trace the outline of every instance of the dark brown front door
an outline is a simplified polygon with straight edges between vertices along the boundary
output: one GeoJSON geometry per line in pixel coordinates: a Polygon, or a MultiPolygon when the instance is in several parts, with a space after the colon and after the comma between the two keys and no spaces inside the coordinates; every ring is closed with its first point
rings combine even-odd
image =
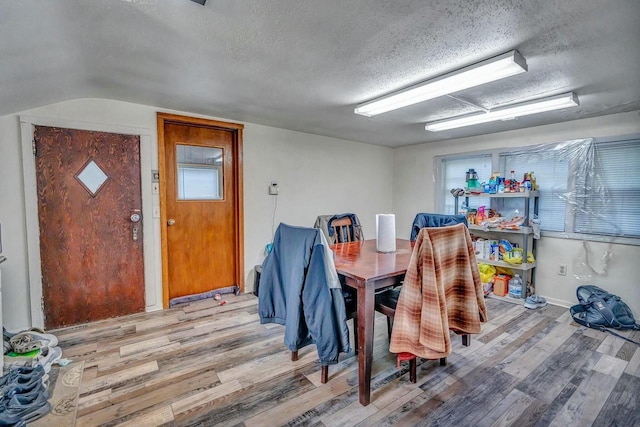
{"type": "Polygon", "coordinates": [[[37,126],[35,132],[36,156],[36,172],[42,272],[44,323],[46,328],[55,328],[89,322],[143,311],[145,306],[141,199],[140,146],[139,136],[37,126]]]}
{"type": "Polygon", "coordinates": [[[163,285],[165,307],[172,298],[201,294],[217,289],[242,285],[241,236],[240,163],[241,125],[158,114],[160,157],[163,161],[160,168],[163,192],[161,200],[163,247],[163,285]]]}

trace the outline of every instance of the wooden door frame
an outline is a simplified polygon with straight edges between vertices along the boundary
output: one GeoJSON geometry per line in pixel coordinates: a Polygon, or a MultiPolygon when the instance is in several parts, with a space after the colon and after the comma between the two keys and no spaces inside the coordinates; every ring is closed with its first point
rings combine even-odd
{"type": "Polygon", "coordinates": [[[24,199],[27,240],[28,296],[30,308],[30,327],[44,328],[43,296],[40,245],[40,228],[39,223],[35,161],[32,150],[32,143],[36,126],[44,126],[133,135],[140,135],[140,156],[142,200],[143,219],[143,250],[145,301],[145,307],[147,311],[156,305],[156,263],[154,251],[154,221],[151,214],[152,210],[152,164],[151,129],[114,124],[87,122],[59,118],[37,117],[22,114],[19,118],[20,124],[20,137],[22,149],[22,159],[24,183],[24,199]]]}
{"type": "Polygon", "coordinates": [[[244,292],[244,247],[243,224],[243,135],[244,124],[242,124],[157,112],[157,119],[159,180],[160,188],[160,220],[161,242],[163,308],[169,308],[169,285],[168,280],[169,276],[167,230],[167,213],[166,174],[167,168],[166,161],[164,128],[167,123],[189,126],[202,126],[231,132],[233,136],[233,151],[232,155],[233,165],[234,194],[235,198],[234,212],[236,223],[236,252],[235,257],[236,265],[235,280],[240,289],[240,293],[244,292]]]}

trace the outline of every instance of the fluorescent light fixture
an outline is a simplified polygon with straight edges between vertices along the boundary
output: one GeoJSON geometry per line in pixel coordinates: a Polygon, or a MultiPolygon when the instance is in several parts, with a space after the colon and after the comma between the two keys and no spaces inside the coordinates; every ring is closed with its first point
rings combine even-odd
{"type": "Polygon", "coordinates": [[[527,71],[526,59],[517,51],[513,50],[495,57],[415,85],[371,101],[359,105],[355,108],[354,113],[369,117],[431,99],[504,78],[522,73],[527,71]]]}
{"type": "Polygon", "coordinates": [[[522,116],[571,107],[579,105],[579,101],[577,97],[572,91],[564,94],[522,103],[497,108],[488,112],[475,114],[467,116],[439,121],[426,124],[425,129],[431,131],[441,131],[483,123],[500,120],[507,120],[522,116]]]}

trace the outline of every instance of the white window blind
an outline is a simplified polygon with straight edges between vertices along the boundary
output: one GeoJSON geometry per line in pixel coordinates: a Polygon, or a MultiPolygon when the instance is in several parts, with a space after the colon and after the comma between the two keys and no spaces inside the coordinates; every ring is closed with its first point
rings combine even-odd
{"type": "Polygon", "coordinates": [[[582,192],[580,208],[576,210],[575,225],[575,232],[587,234],[610,235],[640,238],[640,221],[637,217],[640,213],[640,139],[623,141],[596,143],[596,153],[593,173],[586,177],[586,189],[575,189],[582,192]]]}
{"type": "MultiPolygon", "coordinates": [[[[454,200],[449,191],[453,188],[464,188],[466,171],[471,167],[477,171],[480,183],[488,181],[493,170],[499,171],[502,177],[510,178],[510,171],[514,170],[518,181],[522,180],[525,172],[534,172],[539,189],[538,214],[543,231],[565,233],[572,238],[586,238],[592,234],[597,241],[606,236],[613,236],[632,239],[640,238],[640,138],[636,135],[630,137],[608,138],[604,140],[585,139],[538,146],[531,149],[497,150],[493,153],[464,157],[440,158],[442,169],[439,186],[440,206],[444,206],[444,213],[454,213],[454,200]],[[492,167],[492,155],[496,164],[492,167]]],[[[471,208],[493,205],[503,216],[514,214],[517,208],[522,215],[523,206],[520,198],[491,199],[486,198],[470,198],[471,208]]],[[[529,210],[533,213],[533,198],[529,210]]],[[[459,198],[461,204],[465,198],[459,198]]]]}
{"type": "Polygon", "coordinates": [[[219,171],[215,168],[207,168],[183,166],[178,165],[178,200],[211,200],[220,199],[219,188],[219,171]]]}
{"type": "MultiPolygon", "coordinates": [[[[514,169],[516,178],[519,182],[523,180],[525,172],[534,172],[539,190],[539,207],[538,216],[541,220],[541,230],[565,232],[567,181],[568,181],[569,159],[563,157],[563,153],[550,150],[544,153],[521,153],[514,155],[507,153],[500,155],[500,169],[502,175],[510,179],[510,171],[514,169]]],[[[504,210],[522,209],[522,199],[504,199],[504,210]]],[[[530,205],[530,212],[533,213],[533,205],[530,205]]]]}
{"type": "MultiPolygon", "coordinates": [[[[488,181],[492,173],[492,160],[491,155],[472,156],[474,157],[442,159],[444,174],[443,175],[444,185],[441,189],[445,204],[445,214],[452,214],[457,213],[454,206],[455,200],[449,191],[454,188],[463,188],[467,185],[465,183],[466,173],[470,168],[475,169],[480,183],[488,181]]],[[[477,208],[484,205],[489,206],[489,198],[470,198],[469,204],[469,208],[477,208]]],[[[464,200],[463,196],[459,200],[459,210],[464,200]]]]}

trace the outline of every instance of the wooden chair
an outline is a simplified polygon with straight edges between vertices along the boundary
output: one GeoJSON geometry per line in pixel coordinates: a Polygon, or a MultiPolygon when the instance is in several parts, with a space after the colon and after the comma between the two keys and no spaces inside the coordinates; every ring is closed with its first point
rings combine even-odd
{"type": "MultiPolygon", "coordinates": [[[[389,340],[391,340],[391,336],[396,307],[401,289],[401,287],[397,287],[385,290],[375,295],[375,310],[386,316],[387,316],[387,327],[389,340]]],[[[416,383],[417,377],[417,361],[415,355],[408,353],[402,353],[398,355],[398,369],[402,360],[408,360],[410,364],[410,380],[412,383],[416,383]]],[[[462,342],[463,346],[470,346],[470,334],[462,334],[462,342]]],[[[440,366],[446,366],[446,357],[440,359],[440,366]]]]}
{"type": "MultiPolygon", "coordinates": [[[[354,354],[357,355],[358,353],[358,336],[357,313],[357,303],[355,299],[355,291],[353,294],[354,298],[351,300],[345,298],[346,317],[347,320],[353,319],[354,348],[354,354]]],[[[321,370],[321,383],[323,384],[327,383],[328,379],[328,365],[322,365],[321,370]]],[[[291,361],[298,361],[298,351],[291,351],[291,361]]]]}
{"type": "Polygon", "coordinates": [[[331,226],[336,236],[336,243],[350,242],[354,241],[352,220],[348,217],[341,218],[331,221],[331,226]]]}
{"type": "MultiPolygon", "coordinates": [[[[291,310],[302,310],[302,300],[307,289],[311,292],[317,292],[317,286],[324,286],[323,280],[313,280],[311,286],[303,286],[303,282],[311,261],[311,250],[321,234],[321,230],[314,228],[291,226],[281,223],[276,231],[272,250],[260,268],[259,284],[260,288],[258,294],[259,301],[258,305],[261,323],[264,319],[266,323],[278,323],[287,327],[285,311],[289,308],[285,304],[292,304],[291,310]],[[289,263],[283,262],[283,257],[275,255],[287,250],[287,244],[297,243],[295,248],[301,252],[300,260],[305,262],[289,263]],[[298,299],[294,298],[287,300],[282,289],[285,286],[289,286],[299,293],[298,299]],[[275,286],[274,276],[280,277],[281,270],[286,268],[288,270],[293,270],[298,274],[291,274],[275,286]],[[275,311],[280,311],[280,316],[276,319],[272,316],[275,311]],[[284,300],[288,302],[280,304],[274,301],[284,300]],[[263,270],[264,266],[268,266],[266,276],[263,270]],[[315,285],[316,291],[312,290],[315,285]]],[[[343,283],[342,294],[344,298],[346,319],[354,318],[354,333],[357,343],[357,322],[356,318],[357,308],[355,293],[348,291],[343,283]]],[[[322,365],[321,383],[326,383],[328,379],[328,366],[322,365]]],[[[298,361],[298,351],[294,349],[291,353],[291,361],[298,361]]],[[[327,311],[326,316],[334,316],[337,321],[341,321],[338,317],[340,313],[327,311]]],[[[332,333],[327,329],[324,337],[331,341],[332,333]]],[[[299,348],[296,344],[289,348],[299,348]]],[[[300,321],[306,321],[306,315],[300,321]]],[[[320,323],[323,319],[315,319],[320,323]]],[[[342,346],[344,342],[337,343],[342,346]]]]}
{"type": "MultiPolygon", "coordinates": [[[[410,240],[414,243],[422,227],[442,227],[462,223],[468,226],[467,220],[465,215],[448,215],[428,213],[418,213],[413,221],[410,240]]],[[[387,316],[387,325],[389,340],[391,339],[392,326],[398,299],[401,288],[397,288],[384,290],[376,296],[375,310],[387,316]]],[[[470,334],[462,334],[462,343],[465,347],[470,345],[470,334]]],[[[415,355],[410,366],[412,378],[412,382],[415,382],[415,355]]],[[[440,358],[440,366],[446,365],[446,358],[440,358]]]]}

